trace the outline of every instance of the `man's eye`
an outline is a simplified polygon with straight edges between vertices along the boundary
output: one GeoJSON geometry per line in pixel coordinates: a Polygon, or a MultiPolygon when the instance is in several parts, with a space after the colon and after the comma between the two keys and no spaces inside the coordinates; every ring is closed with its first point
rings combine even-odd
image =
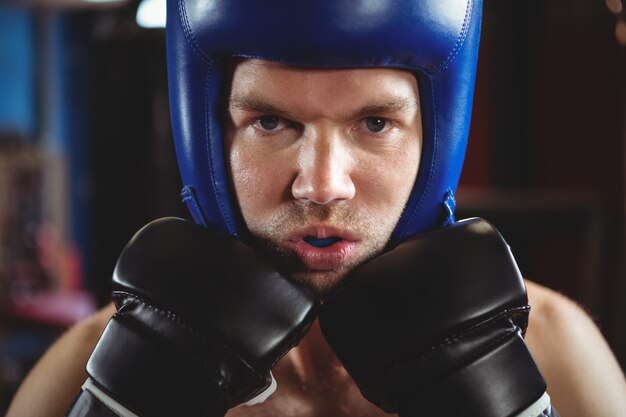
{"type": "Polygon", "coordinates": [[[366,123],[367,129],[371,132],[376,133],[380,132],[386,127],[387,123],[387,119],[379,117],[369,117],[367,118],[366,119],[366,123]]]}
{"type": "Polygon", "coordinates": [[[268,131],[275,130],[280,125],[281,119],[279,116],[270,115],[268,116],[263,116],[258,119],[258,125],[263,129],[268,131]]]}

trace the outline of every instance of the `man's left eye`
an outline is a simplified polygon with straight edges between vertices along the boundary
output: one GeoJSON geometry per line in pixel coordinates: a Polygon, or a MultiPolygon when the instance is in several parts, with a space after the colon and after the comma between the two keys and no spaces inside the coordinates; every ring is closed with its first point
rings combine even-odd
{"type": "Polygon", "coordinates": [[[366,124],[367,128],[370,132],[377,133],[381,132],[386,126],[387,124],[387,119],[379,117],[369,117],[367,118],[366,119],[366,124]]]}
{"type": "Polygon", "coordinates": [[[269,116],[263,116],[258,119],[258,123],[262,129],[269,131],[275,130],[279,127],[281,120],[279,116],[271,115],[267,115],[269,116]]]}

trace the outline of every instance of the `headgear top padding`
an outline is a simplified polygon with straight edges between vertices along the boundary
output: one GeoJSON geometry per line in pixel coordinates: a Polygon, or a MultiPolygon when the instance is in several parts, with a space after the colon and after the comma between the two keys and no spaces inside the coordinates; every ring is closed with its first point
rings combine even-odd
{"type": "MultiPolygon", "coordinates": [[[[183,196],[197,222],[212,224],[236,236],[245,230],[230,188],[223,147],[222,107],[224,94],[228,89],[225,78],[225,63],[232,58],[256,58],[301,66],[345,68],[356,67],[389,67],[410,69],[416,73],[419,85],[423,127],[423,147],[418,177],[406,207],[391,237],[391,244],[395,244],[420,232],[441,225],[446,200],[456,189],[463,161],[468,135],[475,76],[481,16],[481,0],[316,0],[304,1],[282,0],[251,1],[245,0],[168,0],[167,21],[167,43],[171,116],[176,149],[183,182],[183,196]]],[[[447,208],[451,218],[453,209],[447,208]]]]}

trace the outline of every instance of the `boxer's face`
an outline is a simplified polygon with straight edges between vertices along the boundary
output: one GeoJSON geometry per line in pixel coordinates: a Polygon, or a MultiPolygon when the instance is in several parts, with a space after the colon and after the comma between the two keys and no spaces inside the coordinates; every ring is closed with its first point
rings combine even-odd
{"type": "Polygon", "coordinates": [[[414,75],[406,71],[391,69],[304,69],[256,60],[247,60],[237,65],[234,71],[228,105],[227,156],[233,185],[245,223],[259,242],[283,260],[295,278],[306,283],[323,297],[355,266],[383,250],[402,212],[416,179],[420,157],[422,135],[417,84],[414,75]]]}

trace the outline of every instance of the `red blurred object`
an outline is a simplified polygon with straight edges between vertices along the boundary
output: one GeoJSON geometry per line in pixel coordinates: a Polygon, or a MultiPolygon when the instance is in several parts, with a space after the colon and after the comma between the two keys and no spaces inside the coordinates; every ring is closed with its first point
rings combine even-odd
{"type": "Polygon", "coordinates": [[[28,323],[66,329],[70,327],[91,314],[97,309],[94,297],[90,294],[86,292],[56,292],[42,292],[32,295],[9,298],[5,300],[6,303],[2,309],[6,318],[30,322],[28,323]]]}

